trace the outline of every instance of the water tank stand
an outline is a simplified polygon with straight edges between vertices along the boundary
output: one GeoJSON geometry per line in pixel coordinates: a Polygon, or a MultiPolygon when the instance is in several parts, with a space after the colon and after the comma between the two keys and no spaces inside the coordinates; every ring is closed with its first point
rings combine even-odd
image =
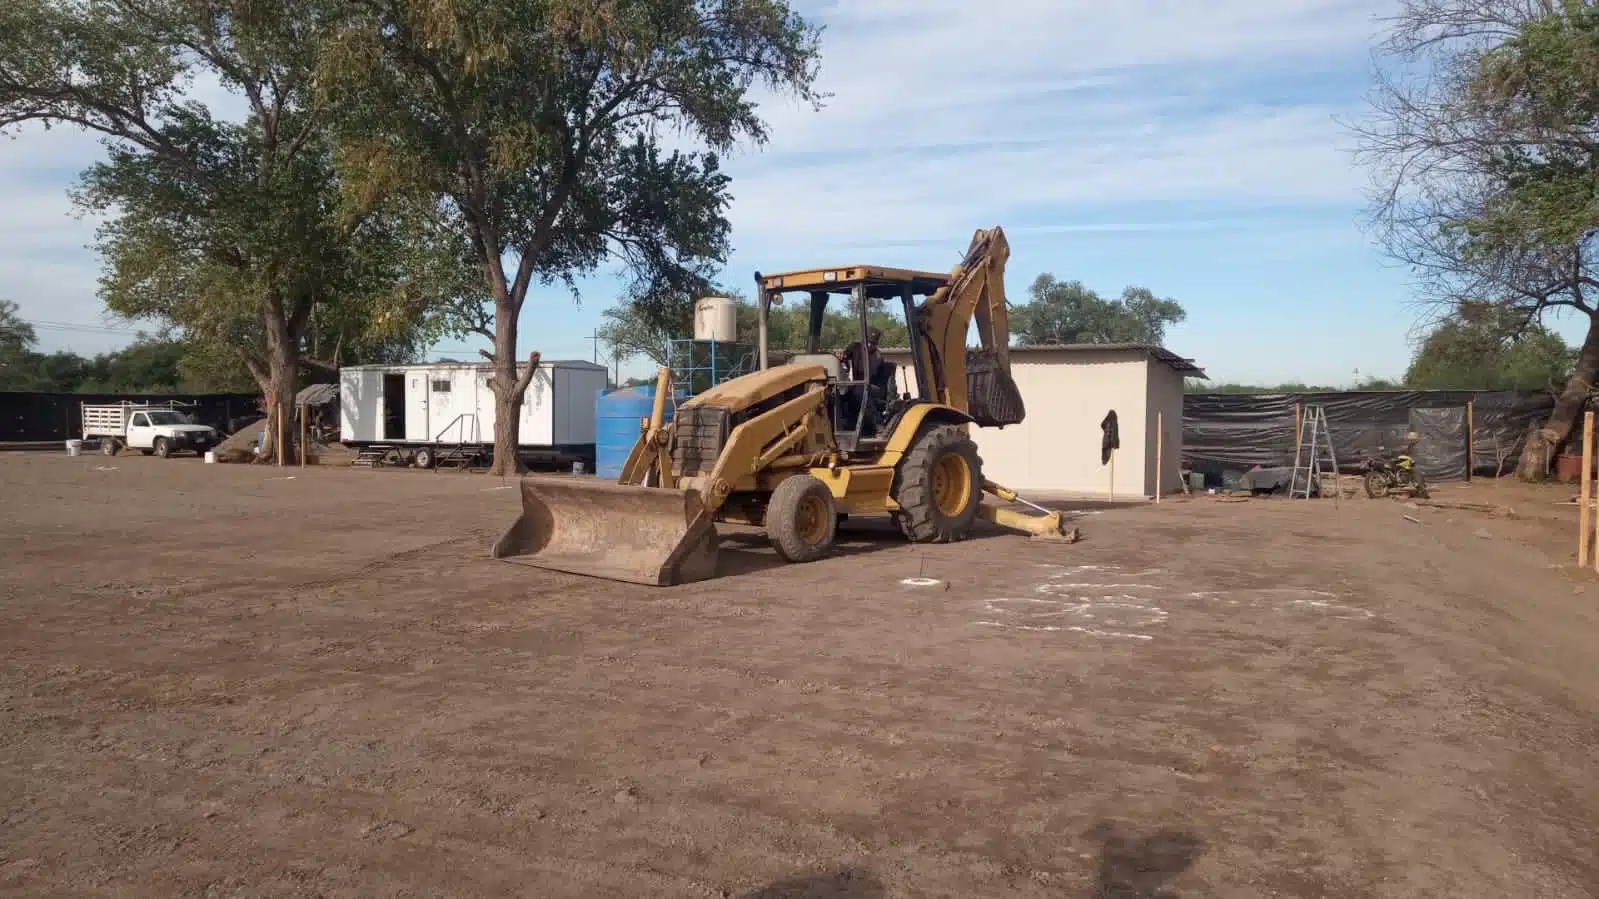
{"type": "Polygon", "coordinates": [[[671,340],[669,356],[674,385],[693,397],[716,385],[749,373],[756,368],[756,356],[752,347],[737,342],[692,340],[671,340]]]}

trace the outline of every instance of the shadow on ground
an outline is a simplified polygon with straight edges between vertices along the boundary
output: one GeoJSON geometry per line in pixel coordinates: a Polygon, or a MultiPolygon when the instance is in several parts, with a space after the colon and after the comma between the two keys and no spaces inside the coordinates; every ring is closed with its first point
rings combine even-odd
{"type": "Polygon", "coordinates": [[[834,871],[798,876],[770,884],[743,895],[739,899],[825,899],[881,899],[887,895],[882,883],[869,873],[858,868],[842,868],[834,871]]]}
{"type": "MultiPolygon", "coordinates": [[[[775,552],[763,530],[719,524],[718,577],[738,576],[755,573],[788,564],[775,552]]],[[[910,545],[893,521],[883,515],[860,518],[852,518],[839,524],[832,554],[836,556],[863,555],[905,547],[910,545]]],[[[981,540],[1014,534],[979,522],[969,536],[968,540],[981,540]]]]}
{"type": "Polygon", "coordinates": [[[1171,883],[1194,863],[1204,851],[1204,843],[1199,837],[1189,832],[1172,829],[1161,830],[1142,836],[1130,835],[1115,823],[1101,822],[1085,835],[1100,842],[1102,846],[1096,880],[1088,899],[1178,899],[1179,894],[1169,888],[1171,883]]]}

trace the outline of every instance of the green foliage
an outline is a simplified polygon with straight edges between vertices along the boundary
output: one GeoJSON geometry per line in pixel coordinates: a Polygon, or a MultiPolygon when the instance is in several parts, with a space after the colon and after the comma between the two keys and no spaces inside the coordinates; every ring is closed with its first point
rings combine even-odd
{"type": "Polygon", "coordinates": [[[142,337],[134,343],[119,351],[88,357],[62,351],[47,354],[28,351],[0,360],[0,390],[79,393],[248,393],[256,389],[251,379],[234,366],[220,378],[211,378],[195,369],[191,356],[194,346],[184,341],[142,337]]]}
{"type": "Polygon", "coordinates": [[[1046,273],[1038,276],[1029,288],[1030,301],[1011,310],[1011,330],[1021,345],[1100,343],[1123,343],[1162,344],[1167,326],[1184,321],[1186,312],[1177,300],[1158,298],[1147,288],[1127,287],[1118,299],[1106,300],[1077,281],[1063,282],[1046,273]]]}
{"type": "Polygon", "coordinates": [[[715,153],[665,151],[658,140],[663,126],[678,127],[718,151],[743,138],[764,139],[765,129],[747,92],[757,83],[810,98],[816,53],[815,32],[778,0],[643,0],[619,5],[563,0],[499,0],[495,2],[395,2],[363,6],[341,32],[340,51],[328,58],[328,91],[338,99],[350,189],[362,196],[404,194],[431,211],[460,239],[457,258],[485,278],[480,293],[494,301],[496,319],[516,318],[532,280],[567,283],[616,257],[634,273],[637,301],[645,305],[688,293],[727,252],[726,181],[715,153]]]}
{"type": "Polygon", "coordinates": [[[107,159],[85,171],[75,198],[81,209],[107,217],[97,237],[104,264],[100,293],[111,311],[183,336],[185,377],[235,383],[246,369],[261,388],[286,396],[312,365],[325,372],[341,361],[406,357],[441,330],[429,280],[410,277],[411,248],[400,240],[395,213],[344,202],[314,76],[328,37],[345,8],[335,0],[93,0],[16,0],[0,12],[0,129],[28,122],[84,128],[107,137],[107,159]],[[186,92],[196,77],[213,77],[245,106],[244,121],[223,120],[186,92]]]}
{"type": "MultiPolygon", "coordinates": [[[[643,356],[660,365],[670,365],[670,341],[692,337],[693,298],[682,297],[658,304],[625,303],[607,310],[599,333],[608,348],[625,359],[643,356]]],[[[773,353],[802,352],[806,350],[809,321],[808,298],[770,308],[768,318],[768,348],[773,353]]],[[[823,315],[820,346],[823,351],[840,351],[859,338],[859,319],[847,311],[848,301],[837,296],[823,315]]],[[[759,346],[758,310],[740,291],[711,288],[697,296],[726,296],[736,301],[737,337],[740,344],[753,350],[759,346]]],[[[904,321],[890,312],[885,302],[873,300],[868,313],[868,325],[882,331],[881,347],[907,347],[910,335],[904,321]]]]}
{"type": "Polygon", "coordinates": [[[1536,323],[1529,323],[1516,312],[1499,304],[1483,302],[1463,302],[1456,315],[1443,322],[1428,334],[1413,359],[1405,377],[1406,386],[1416,389],[1516,390],[1525,391],[1557,389],[1569,378],[1575,361],[1575,351],[1557,335],[1536,323]]]}
{"type": "Polygon", "coordinates": [[[0,299],[0,353],[8,356],[30,350],[35,344],[37,339],[35,330],[32,325],[21,319],[17,304],[8,300],[0,299]]]}
{"type": "MultiPolygon", "coordinates": [[[[771,353],[803,352],[807,349],[809,325],[809,299],[791,300],[787,304],[771,306],[768,316],[768,346],[771,353]]],[[[849,302],[840,296],[832,300],[824,314],[819,343],[821,351],[841,351],[860,338],[859,318],[849,311],[849,302]]],[[[907,347],[909,342],[909,333],[904,321],[890,313],[882,301],[873,301],[867,312],[868,326],[882,331],[881,346],[886,348],[907,347]]],[[[752,303],[741,303],[738,309],[738,330],[741,343],[757,347],[759,334],[758,311],[752,303]]]]}

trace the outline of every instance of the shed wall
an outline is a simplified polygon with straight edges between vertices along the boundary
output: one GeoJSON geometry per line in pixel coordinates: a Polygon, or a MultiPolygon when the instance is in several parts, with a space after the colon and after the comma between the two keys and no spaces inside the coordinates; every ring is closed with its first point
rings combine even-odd
{"type": "MultiPolygon", "coordinates": [[[[1026,405],[1026,420],[1020,425],[1003,428],[972,428],[987,478],[1016,489],[1099,496],[1112,492],[1110,466],[1100,464],[1101,422],[1112,408],[1118,413],[1121,447],[1116,456],[1114,493],[1119,497],[1140,497],[1152,490],[1153,472],[1145,462],[1146,437],[1152,434],[1152,417],[1146,415],[1150,391],[1147,374],[1151,368],[1169,371],[1164,365],[1149,365],[1143,353],[1078,351],[1013,353],[1012,373],[1026,405]]],[[[900,383],[912,383],[908,356],[894,353],[888,357],[901,366],[900,383]]],[[[1175,427],[1180,434],[1181,406],[1179,391],[1175,427]]]]}

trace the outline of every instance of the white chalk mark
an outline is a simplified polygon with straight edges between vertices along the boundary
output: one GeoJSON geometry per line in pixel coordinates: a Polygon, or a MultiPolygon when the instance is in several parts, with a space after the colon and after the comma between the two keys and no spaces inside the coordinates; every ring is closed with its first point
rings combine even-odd
{"type": "Polygon", "coordinates": [[[93,470],[98,471],[114,471],[119,470],[119,467],[113,466],[108,467],[106,466],[98,466],[93,470]]]}
{"type": "Polygon", "coordinates": [[[480,492],[490,492],[504,490],[514,489],[515,485],[504,485],[495,487],[487,488],[480,492]]]}
{"type": "Polygon", "coordinates": [[[264,480],[271,481],[280,481],[295,480],[297,476],[286,476],[282,477],[275,477],[267,478],[264,480]]]}
{"type": "Polygon", "coordinates": [[[1344,604],[1315,600],[1292,600],[1287,604],[1294,607],[1311,608],[1326,612],[1332,617],[1338,620],[1368,620],[1375,617],[1374,613],[1368,610],[1344,604]]]}
{"type": "Polygon", "coordinates": [[[1023,625],[992,621],[977,621],[976,625],[1035,632],[1072,632],[1099,637],[1144,640],[1153,640],[1152,635],[1109,631],[1070,625],[1023,625]]]}
{"type": "Polygon", "coordinates": [[[917,587],[922,587],[937,586],[943,582],[935,579],[923,577],[911,577],[902,579],[899,583],[906,586],[917,587]]]}

